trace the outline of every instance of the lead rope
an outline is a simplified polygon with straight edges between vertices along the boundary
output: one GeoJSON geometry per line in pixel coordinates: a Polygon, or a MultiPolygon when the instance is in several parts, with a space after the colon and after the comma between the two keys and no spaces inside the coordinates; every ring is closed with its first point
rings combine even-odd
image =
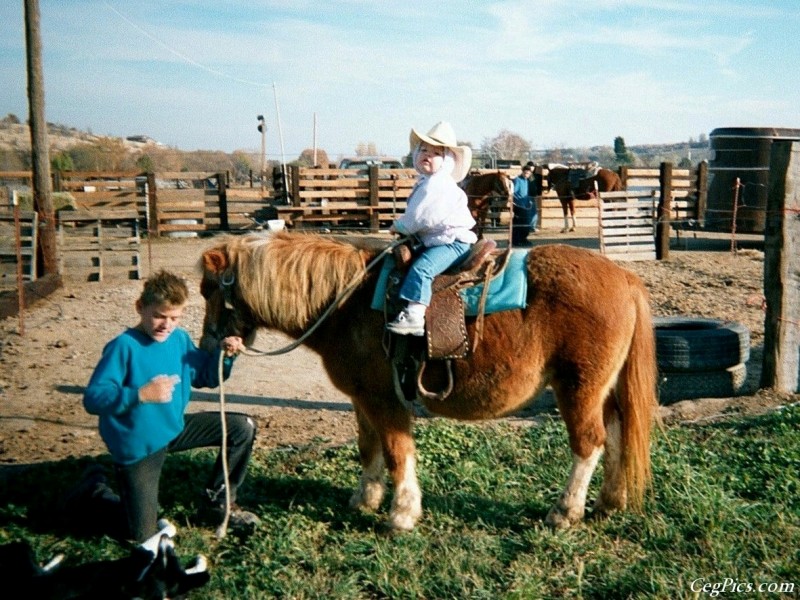
{"type": "Polygon", "coordinates": [[[231,495],[229,481],[229,469],[227,455],[227,426],[225,410],[225,398],[223,377],[225,352],[221,349],[218,364],[219,393],[221,428],[222,434],[221,451],[221,459],[223,474],[223,482],[225,493],[225,510],[223,520],[216,530],[216,537],[221,540],[226,536],[231,512],[231,495]]]}

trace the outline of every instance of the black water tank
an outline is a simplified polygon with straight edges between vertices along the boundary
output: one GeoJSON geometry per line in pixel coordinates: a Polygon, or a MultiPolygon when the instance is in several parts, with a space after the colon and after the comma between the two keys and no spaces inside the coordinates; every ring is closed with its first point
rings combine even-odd
{"type": "Polygon", "coordinates": [[[771,147],[774,141],[800,141],[800,129],[762,127],[758,128],[715,128],[710,134],[711,155],[708,171],[708,189],[707,208],[704,224],[705,228],[714,231],[730,231],[733,219],[734,184],[737,177],[743,187],[739,188],[736,216],[736,230],[743,233],[764,233],[771,147]]]}

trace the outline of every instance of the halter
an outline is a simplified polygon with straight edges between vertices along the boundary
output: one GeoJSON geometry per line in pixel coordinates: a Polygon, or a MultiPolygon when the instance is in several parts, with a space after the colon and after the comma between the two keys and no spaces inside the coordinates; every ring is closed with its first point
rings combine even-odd
{"type": "Polygon", "coordinates": [[[235,276],[231,270],[222,276],[220,280],[220,288],[223,294],[224,302],[224,307],[228,310],[234,310],[233,301],[233,285],[235,282],[235,276]]]}

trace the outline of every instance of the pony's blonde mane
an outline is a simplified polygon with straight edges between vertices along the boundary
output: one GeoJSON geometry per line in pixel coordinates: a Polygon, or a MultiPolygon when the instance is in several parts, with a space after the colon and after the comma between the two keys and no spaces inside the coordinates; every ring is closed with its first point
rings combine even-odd
{"type": "Polygon", "coordinates": [[[370,253],[350,244],[317,235],[279,232],[268,235],[252,235],[230,239],[223,245],[236,275],[239,291],[243,299],[259,322],[289,332],[305,330],[364,269],[370,253]]]}

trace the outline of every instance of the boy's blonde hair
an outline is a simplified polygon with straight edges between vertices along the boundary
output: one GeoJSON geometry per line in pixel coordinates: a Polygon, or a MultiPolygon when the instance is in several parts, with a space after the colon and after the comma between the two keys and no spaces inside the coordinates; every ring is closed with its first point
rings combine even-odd
{"type": "Polygon", "coordinates": [[[189,293],[185,281],[181,278],[174,274],[162,269],[148,278],[145,282],[143,290],[138,302],[141,307],[155,305],[183,306],[188,300],[189,293]]]}

